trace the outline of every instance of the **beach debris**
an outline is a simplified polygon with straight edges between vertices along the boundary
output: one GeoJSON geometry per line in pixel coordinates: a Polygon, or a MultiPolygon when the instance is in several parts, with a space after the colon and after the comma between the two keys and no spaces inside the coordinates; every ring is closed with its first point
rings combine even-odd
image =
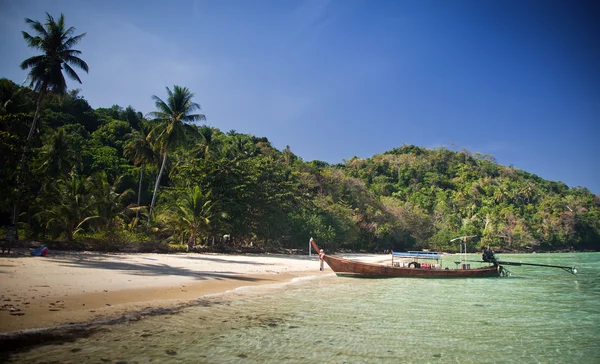
{"type": "Polygon", "coordinates": [[[10,315],[13,316],[22,316],[26,314],[22,312],[21,312],[11,312],[10,315]]]}
{"type": "Polygon", "coordinates": [[[243,353],[239,354],[238,353],[237,357],[242,358],[247,358],[247,355],[243,353]]]}
{"type": "Polygon", "coordinates": [[[166,352],[168,355],[173,356],[177,355],[177,352],[173,350],[166,350],[166,352]]]}
{"type": "Polygon", "coordinates": [[[69,351],[73,353],[74,353],[78,352],[82,350],[81,348],[74,348],[69,351]]]}
{"type": "Polygon", "coordinates": [[[31,251],[30,254],[32,256],[41,256],[45,257],[49,251],[48,248],[45,246],[42,247],[38,248],[31,251]]]}

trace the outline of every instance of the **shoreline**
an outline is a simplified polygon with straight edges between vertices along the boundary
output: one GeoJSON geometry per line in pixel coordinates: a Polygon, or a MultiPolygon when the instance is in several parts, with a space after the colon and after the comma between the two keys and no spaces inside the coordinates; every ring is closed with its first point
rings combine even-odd
{"type": "Polygon", "coordinates": [[[270,278],[251,285],[235,283],[227,286],[229,289],[223,291],[219,289],[218,292],[208,292],[197,298],[188,300],[176,299],[157,301],[150,305],[146,303],[141,305],[126,305],[122,311],[113,311],[109,314],[97,316],[93,319],[79,322],[70,322],[46,327],[28,328],[7,332],[0,332],[0,362],[7,360],[14,354],[34,349],[39,346],[60,344],[91,336],[97,333],[109,330],[111,326],[125,324],[156,316],[176,315],[191,307],[208,307],[237,299],[246,294],[256,294],[261,291],[252,290],[241,293],[237,289],[256,288],[263,287],[267,289],[290,285],[305,279],[318,279],[330,276],[334,273],[329,273],[321,276],[301,274],[282,274],[274,279],[270,278]]]}
{"type": "Polygon", "coordinates": [[[264,255],[256,256],[208,254],[108,254],[64,252],[57,252],[46,257],[33,257],[14,255],[0,258],[0,342],[11,336],[26,335],[37,330],[44,331],[70,326],[83,326],[120,319],[129,315],[135,318],[148,312],[159,314],[161,310],[173,311],[192,305],[208,296],[219,295],[239,288],[290,282],[295,278],[331,273],[330,269],[320,273],[317,257],[264,255]]]}

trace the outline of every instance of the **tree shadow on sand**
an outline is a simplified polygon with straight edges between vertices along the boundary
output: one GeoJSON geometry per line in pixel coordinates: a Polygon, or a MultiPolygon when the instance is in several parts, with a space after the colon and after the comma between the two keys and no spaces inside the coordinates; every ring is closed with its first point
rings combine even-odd
{"type": "Polygon", "coordinates": [[[34,249],[28,249],[18,248],[12,250],[10,254],[0,254],[0,258],[11,259],[20,259],[24,258],[37,259],[41,258],[50,259],[67,259],[95,258],[99,259],[109,257],[115,259],[128,259],[128,255],[132,253],[122,253],[100,252],[76,251],[67,251],[51,249],[46,257],[31,256],[30,252],[34,249]]]}
{"type": "Polygon", "coordinates": [[[268,263],[261,263],[252,261],[242,260],[235,260],[218,258],[203,256],[179,256],[175,255],[170,257],[174,258],[187,259],[194,260],[207,261],[219,263],[239,264],[258,265],[275,265],[268,263]]]}
{"type": "Polygon", "coordinates": [[[224,279],[255,282],[260,281],[267,281],[270,279],[262,279],[245,276],[235,272],[213,272],[201,271],[180,267],[175,267],[165,264],[149,264],[119,261],[119,262],[105,260],[89,259],[83,259],[54,259],[63,266],[69,267],[97,269],[114,270],[133,275],[142,276],[177,276],[190,277],[199,280],[215,279],[220,280],[224,279]]]}

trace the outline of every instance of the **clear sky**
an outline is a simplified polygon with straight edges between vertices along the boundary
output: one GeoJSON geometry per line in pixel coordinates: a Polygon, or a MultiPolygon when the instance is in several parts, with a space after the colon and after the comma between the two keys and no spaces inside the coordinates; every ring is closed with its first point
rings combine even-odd
{"type": "Polygon", "coordinates": [[[18,67],[22,60],[36,53],[27,47],[20,32],[28,29],[24,17],[42,21],[46,11],[57,17],[64,12],[67,24],[88,35],[77,45],[89,66],[90,74],[79,73],[84,85],[69,82],[70,88],[79,88],[93,107],[131,106],[145,114],[154,110],[151,95],[166,98],[165,86],[182,85],[193,90],[210,126],[267,137],[279,150],[288,145],[300,158],[337,163],[355,156],[366,158],[408,143],[430,148],[441,146],[495,155],[499,164],[512,165],[547,179],[565,182],[569,187],[585,186],[598,195],[600,187],[600,1],[523,1],[381,0],[297,1],[293,0],[133,1],[59,1],[0,0],[0,75],[21,84],[27,74],[18,67]]]}

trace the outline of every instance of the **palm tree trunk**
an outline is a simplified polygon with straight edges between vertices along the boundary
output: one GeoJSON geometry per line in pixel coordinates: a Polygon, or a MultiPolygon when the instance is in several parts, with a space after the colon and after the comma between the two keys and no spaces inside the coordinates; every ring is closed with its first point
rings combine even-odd
{"type": "MultiPolygon", "coordinates": [[[[27,138],[27,142],[29,142],[29,141],[33,135],[33,133],[35,129],[36,123],[39,116],[40,111],[44,93],[42,92],[41,91],[37,101],[37,105],[36,110],[32,124],[27,138]]],[[[28,148],[28,143],[26,143],[25,148],[28,148]]]]}
{"type": "Polygon", "coordinates": [[[142,182],[144,169],[145,165],[143,163],[140,170],[139,186],[138,187],[138,196],[137,200],[138,210],[136,210],[136,218],[139,222],[139,207],[141,202],[141,198],[142,182]]]}
{"type": "Polygon", "coordinates": [[[165,150],[162,165],[156,180],[154,188],[153,196],[150,207],[149,212],[148,222],[150,223],[152,216],[152,212],[155,204],[156,198],[157,193],[161,177],[163,173],[167,158],[167,153],[165,150]]]}
{"type": "Polygon", "coordinates": [[[42,91],[38,97],[37,101],[37,105],[33,121],[31,125],[29,133],[25,143],[23,153],[21,157],[20,164],[20,169],[17,175],[16,188],[17,186],[17,194],[15,202],[13,207],[12,224],[17,229],[19,213],[20,209],[21,189],[21,183],[23,171],[25,167],[26,155],[29,150],[29,142],[33,135],[35,128],[36,123],[40,113],[44,92],[42,91]]]}

